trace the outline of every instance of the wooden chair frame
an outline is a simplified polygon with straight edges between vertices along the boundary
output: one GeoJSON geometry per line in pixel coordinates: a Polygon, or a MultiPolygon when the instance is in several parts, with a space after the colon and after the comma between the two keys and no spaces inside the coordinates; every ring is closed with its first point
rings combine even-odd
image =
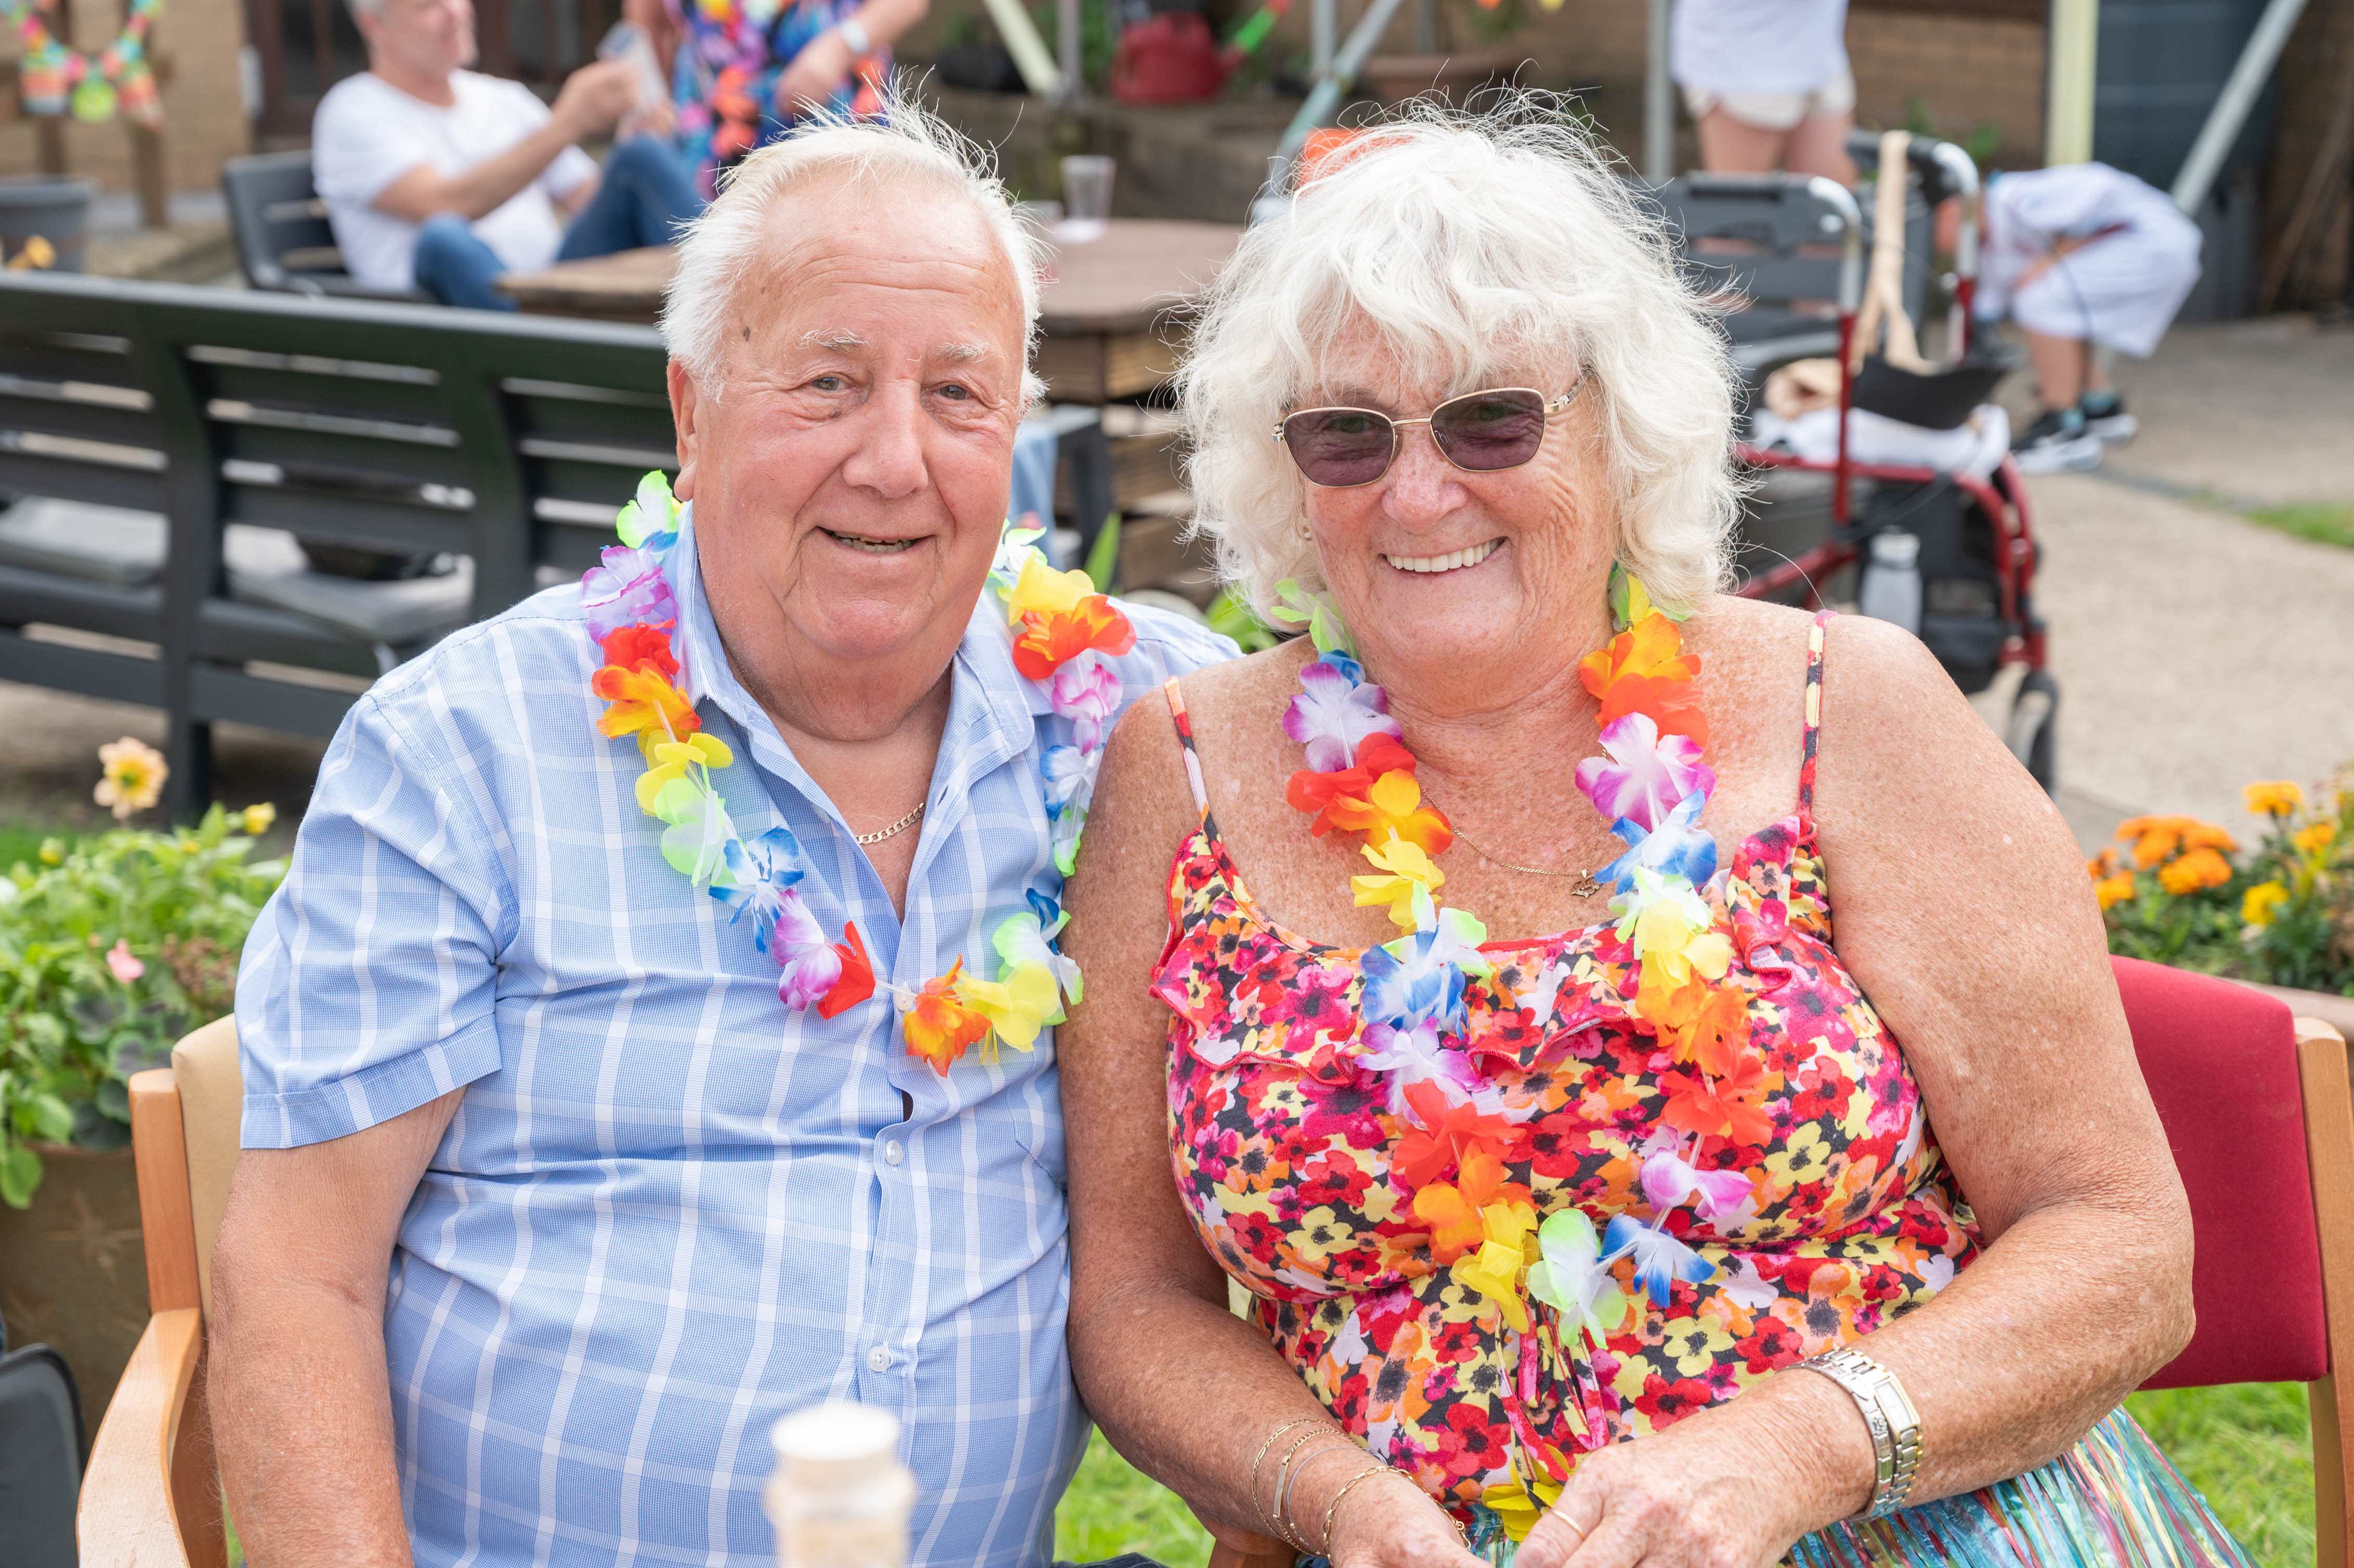
{"type": "MultiPolygon", "coordinates": [[[[226,1538],[205,1382],[205,1340],[195,1228],[180,1095],[171,1068],[137,1073],[129,1085],[152,1316],[100,1426],[82,1488],[77,1527],[84,1568],[227,1568],[226,1538]]],[[[2346,1039],[2327,1022],[2299,1017],[2296,1032],[2309,1175],[2313,1191],[2331,1372],[2308,1386],[2317,1501],[2317,1568],[2354,1568],[2354,1456],[2336,1384],[2335,1369],[2354,1365],[2354,1095],[2346,1039]]],[[[1209,1568],[1292,1568],[1292,1549],[1267,1537],[1219,1525],[1206,1525],[1214,1538],[1209,1568]]]]}

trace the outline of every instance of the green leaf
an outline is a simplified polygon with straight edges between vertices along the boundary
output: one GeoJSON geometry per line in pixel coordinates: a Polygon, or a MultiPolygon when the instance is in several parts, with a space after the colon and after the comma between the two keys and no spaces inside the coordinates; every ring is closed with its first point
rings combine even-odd
{"type": "Polygon", "coordinates": [[[44,1174],[41,1160],[30,1149],[20,1143],[12,1143],[0,1157],[0,1201],[16,1209],[27,1208],[44,1174]]]}
{"type": "Polygon", "coordinates": [[[1099,593],[1108,594],[1115,591],[1122,527],[1120,514],[1116,512],[1108,515],[1090,549],[1083,568],[1099,593]]]}
{"type": "Polygon", "coordinates": [[[42,1094],[33,1097],[29,1103],[35,1136],[43,1141],[64,1142],[70,1138],[73,1128],[73,1114],[64,1101],[52,1095],[42,1094]]]}

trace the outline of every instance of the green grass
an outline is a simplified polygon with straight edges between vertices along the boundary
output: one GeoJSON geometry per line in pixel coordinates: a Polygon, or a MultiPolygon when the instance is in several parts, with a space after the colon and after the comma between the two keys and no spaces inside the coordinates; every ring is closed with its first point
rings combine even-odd
{"type": "Polygon", "coordinates": [[[0,874],[4,874],[20,860],[40,870],[37,854],[40,845],[52,836],[69,842],[76,835],[42,826],[0,821],[0,874]]]}
{"type": "Polygon", "coordinates": [[[1205,1568],[1211,1540],[1180,1499],[1130,1467],[1097,1431],[1055,1516],[1055,1556],[1059,1560],[1084,1563],[1111,1558],[1128,1551],[1140,1552],[1172,1568],[1205,1568]]]}
{"type": "Polygon", "coordinates": [[[2303,1387],[2294,1384],[2252,1384],[2206,1389],[2171,1390],[2133,1395],[2128,1409],[2263,1568],[2304,1568],[2315,1559],[2315,1513],[2307,1407],[2303,1387]]]}
{"type": "Polygon", "coordinates": [[[2354,547],[2354,503],[2327,502],[2296,503],[2253,509],[2243,514],[2253,521],[2305,539],[2346,547],[2354,547]]]}
{"type": "MultiPolygon", "coordinates": [[[[2251,1553],[2259,1568],[2310,1568],[2315,1544],[2313,1482],[2306,1396],[2298,1384],[2270,1384],[2137,1393],[2128,1403],[2133,1414],[2251,1553]]],[[[1178,1498],[1128,1466],[1097,1432],[1056,1516],[1055,1556],[1084,1563],[1136,1550],[1174,1568],[1204,1568],[1210,1540],[1178,1498]]]]}

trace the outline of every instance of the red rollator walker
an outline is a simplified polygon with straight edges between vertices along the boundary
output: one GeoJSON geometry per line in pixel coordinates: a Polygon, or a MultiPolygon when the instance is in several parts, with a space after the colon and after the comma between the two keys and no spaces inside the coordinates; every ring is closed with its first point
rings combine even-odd
{"type": "MultiPolygon", "coordinates": [[[[1860,461],[1852,450],[1857,410],[1908,428],[1934,446],[1938,433],[1962,430],[2009,366],[1999,349],[1972,341],[1971,304],[1977,279],[1980,189],[1976,165],[1959,146],[1923,136],[1903,149],[1903,234],[1874,235],[1876,245],[1903,247],[1905,298],[1925,295],[1932,214],[1941,201],[1958,198],[1963,218],[1948,287],[1947,365],[1924,372],[1850,355],[1864,292],[1865,218],[1849,190],[1824,177],[1691,174],[1657,193],[1681,238],[1681,260],[1711,295],[1728,305],[1722,318],[1747,387],[1734,457],[1759,482],[1740,536],[1744,596],[1809,608],[1858,596],[1845,585],[1872,572],[1917,573],[1917,588],[1894,599],[1914,616],[1914,628],[1966,694],[1986,691],[2007,668],[2024,667],[2004,730],[2009,748],[2048,790],[2056,787],[2056,683],[2046,665],[2045,632],[2031,595],[2038,557],[2025,482],[2006,450],[1951,467],[1910,461],[1860,461]],[[1787,364],[1836,356],[1836,429],[1810,452],[1755,439],[1766,377],[1787,364]],[[1807,485],[1800,475],[1829,475],[1828,510],[1819,483],[1807,485]]],[[[1851,146],[1865,167],[1878,162],[1880,140],[1865,132],[1851,146]]],[[[1900,211],[1892,193],[1879,210],[1900,211]]]]}

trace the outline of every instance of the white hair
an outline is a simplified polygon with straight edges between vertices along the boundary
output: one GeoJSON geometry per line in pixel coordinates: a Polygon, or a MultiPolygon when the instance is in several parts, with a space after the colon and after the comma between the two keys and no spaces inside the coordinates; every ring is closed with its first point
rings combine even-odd
{"type": "Polygon", "coordinates": [[[1250,230],[1208,298],[1178,384],[1190,441],[1196,529],[1214,540],[1222,571],[1265,614],[1282,578],[1322,588],[1314,547],[1303,535],[1305,483],[1271,429],[1316,386],[1328,354],[1371,331],[1412,378],[1460,392],[1479,389],[1493,373],[1561,372],[1560,393],[1583,368],[1581,400],[1598,424],[1616,501],[1617,556],[1663,603],[1686,609],[1723,584],[1739,492],[1727,464],[1734,406],[1730,355],[1694,291],[1680,278],[1663,227],[1551,95],[1513,90],[1479,117],[1424,101],[1408,105],[1331,156],[1283,214],[1250,230]]]}
{"type": "Polygon", "coordinates": [[[736,291],[762,256],[771,209],[788,193],[822,180],[841,179],[844,200],[874,202],[888,192],[916,191],[967,200],[1002,249],[1018,287],[1024,327],[1023,394],[1031,402],[1044,395],[1044,386],[1027,370],[1038,313],[1038,281],[1045,258],[1041,239],[1015,216],[987,152],[917,105],[895,94],[879,119],[854,119],[829,111],[806,117],[782,140],[755,151],[725,175],[718,196],[681,234],[674,272],[667,289],[660,324],[672,357],[683,364],[706,395],[716,397],[724,372],[729,321],[736,291]]]}

